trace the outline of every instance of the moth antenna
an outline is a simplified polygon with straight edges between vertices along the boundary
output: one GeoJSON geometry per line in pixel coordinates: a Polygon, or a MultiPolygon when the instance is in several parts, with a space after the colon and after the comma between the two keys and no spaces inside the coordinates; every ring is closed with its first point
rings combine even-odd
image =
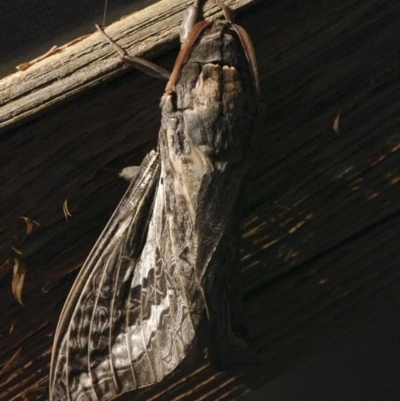
{"type": "Polygon", "coordinates": [[[174,87],[179,78],[182,67],[195,42],[202,32],[214,22],[211,21],[200,21],[194,26],[185,42],[182,47],[175,62],[175,64],[164,92],[170,94],[174,91],[174,87]]]}
{"type": "Polygon", "coordinates": [[[257,63],[256,59],[253,45],[250,37],[246,30],[240,26],[236,24],[232,24],[233,29],[234,28],[238,35],[243,47],[250,66],[251,73],[254,87],[258,97],[260,92],[259,77],[257,63]]]}

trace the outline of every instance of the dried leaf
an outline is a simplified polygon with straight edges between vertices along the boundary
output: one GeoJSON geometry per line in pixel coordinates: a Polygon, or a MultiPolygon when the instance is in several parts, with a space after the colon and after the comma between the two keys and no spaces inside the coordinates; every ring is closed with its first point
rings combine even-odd
{"type": "Polygon", "coordinates": [[[41,290],[43,294],[45,294],[51,289],[53,285],[52,282],[48,281],[42,286],[41,290]]]}
{"type": "Polygon", "coordinates": [[[62,50],[55,45],[54,46],[50,48],[51,49],[41,56],[38,57],[28,62],[23,63],[17,66],[16,65],[16,69],[20,71],[24,71],[31,67],[31,66],[48,57],[52,55],[61,51],[62,50]]]}
{"type": "Polygon", "coordinates": [[[91,35],[92,34],[86,34],[88,35],[84,35],[77,38],[60,47],[60,49],[64,49],[65,48],[70,47],[75,44],[85,39],[91,35]]]}
{"type": "Polygon", "coordinates": [[[25,222],[27,225],[26,234],[30,234],[33,230],[34,226],[40,226],[40,223],[36,221],[24,216],[20,216],[25,222]]]}
{"type": "Polygon", "coordinates": [[[9,334],[12,334],[14,330],[16,322],[16,320],[14,320],[11,325],[9,330],[9,334]]]}
{"type": "Polygon", "coordinates": [[[335,133],[338,133],[339,131],[340,116],[340,112],[335,118],[333,124],[333,129],[335,133]]]}
{"type": "Polygon", "coordinates": [[[19,255],[22,255],[23,252],[14,246],[12,246],[12,248],[14,251],[15,252],[19,255]]]}
{"type": "Polygon", "coordinates": [[[72,217],[72,214],[69,212],[67,200],[66,198],[63,204],[63,212],[66,220],[68,220],[69,217],[72,217]]]}
{"type": "Polygon", "coordinates": [[[17,301],[23,306],[25,306],[22,301],[22,290],[24,283],[26,272],[26,265],[22,261],[17,258],[14,258],[13,276],[12,283],[12,291],[17,301]]]}
{"type": "Polygon", "coordinates": [[[44,54],[28,62],[25,62],[17,66],[16,65],[16,69],[20,71],[24,71],[31,67],[33,65],[55,54],[60,52],[66,48],[71,46],[81,41],[91,35],[84,35],[60,47],[56,45],[50,48],[51,49],[44,54]]]}

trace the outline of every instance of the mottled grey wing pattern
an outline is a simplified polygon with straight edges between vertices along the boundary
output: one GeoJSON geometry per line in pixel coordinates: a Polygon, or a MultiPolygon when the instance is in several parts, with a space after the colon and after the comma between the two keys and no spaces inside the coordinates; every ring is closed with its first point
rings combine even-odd
{"type": "Polygon", "coordinates": [[[128,190],[80,272],[67,300],[56,332],[53,352],[51,386],[52,401],[63,400],[84,401],[113,399],[118,394],[157,382],[174,369],[186,355],[193,342],[204,308],[203,301],[193,265],[195,258],[186,258],[192,247],[194,219],[185,199],[174,193],[164,168],[160,168],[159,153],[151,152],[143,161],[138,175],[128,190]],[[180,213],[171,213],[178,209],[180,213]]]}
{"type": "Polygon", "coordinates": [[[174,368],[185,355],[194,337],[193,325],[187,319],[190,315],[175,283],[173,293],[168,292],[171,271],[167,272],[159,252],[149,251],[154,244],[145,241],[147,237],[154,237],[153,231],[160,228],[150,214],[154,207],[154,195],[159,182],[160,166],[159,155],[152,151],[144,160],[136,180],[132,183],[82,269],[66,302],[55,337],[50,383],[52,400],[108,400],[114,398],[117,394],[159,381],[174,368]],[[158,330],[163,326],[168,330],[158,330]]]}

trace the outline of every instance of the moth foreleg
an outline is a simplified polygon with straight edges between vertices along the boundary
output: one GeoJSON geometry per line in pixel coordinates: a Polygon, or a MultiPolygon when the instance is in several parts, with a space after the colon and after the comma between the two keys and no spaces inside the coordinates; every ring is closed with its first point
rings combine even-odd
{"type": "Polygon", "coordinates": [[[232,23],[233,21],[232,11],[230,7],[224,4],[222,1],[218,0],[214,0],[214,3],[218,5],[220,7],[224,14],[226,20],[232,23]]]}
{"type": "Polygon", "coordinates": [[[104,32],[103,28],[96,24],[97,30],[102,34],[105,39],[120,55],[121,59],[125,62],[134,66],[134,67],[148,75],[152,76],[156,78],[165,80],[169,80],[170,76],[170,72],[163,68],[153,63],[135,56],[131,56],[123,49],[116,43],[104,32]]]}
{"type": "Polygon", "coordinates": [[[190,33],[197,22],[201,21],[203,18],[202,9],[202,5],[205,0],[194,0],[194,4],[190,6],[186,9],[182,23],[179,31],[180,35],[180,39],[182,46],[186,42],[188,38],[190,33]]]}

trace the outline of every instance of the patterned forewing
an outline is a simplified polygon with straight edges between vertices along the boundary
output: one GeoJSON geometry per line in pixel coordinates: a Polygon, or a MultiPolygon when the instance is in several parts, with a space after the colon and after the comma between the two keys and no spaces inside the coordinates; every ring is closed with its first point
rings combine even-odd
{"type": "MultiPolygon", "coordinates": [[[[108,394],[120,393],[121,381],[115,374],[119,368],[118,375],[123,377],[125,372],[119,365],[128,365],[111,357],[111,346],[116,335],[125,329],[124,316],[126,298],[128,294],[136,259],[147,230],[146,221],[150,216],[154,193],[158,181],[160,161],[157,153],[151,152],[144,160],[135,181],[131,184],[81,270],[76,280],[64,307],[56,333],[53,351],[51,370],[51,392],[53,400],[84,400],[109,399],[108,394]]],[[[132,374],[129,379],[123,382],[132,383],[132,374]]],[[[129,342],[122,345],[127,350],[129,342]]]]}
{"type": "Polygon", "coordinates": [[[178,198],[169,184],[171,180],[166,179],[163,165],[160,179],[146,241],[133,278],[128,304],[128,320],[130,329],[132,366],[136,377],[142,387],[150,382],[158,381],[173,370],[186,355],[195,337],[202,309],[200,303],[197,307],[195,300],[202,298],[191,293],[198,291],[196,284],[193,262],[185,260],[182,256],[182,248],[190,247],[191,233],[187,228],[182,226],[182,220],[188,225],[192,224],[193,215],[185,212],[187,204],[170,205],[170,201],[175,202],[178,198]],[[179,212],[172,213],[172,209],[179,212]]]}

